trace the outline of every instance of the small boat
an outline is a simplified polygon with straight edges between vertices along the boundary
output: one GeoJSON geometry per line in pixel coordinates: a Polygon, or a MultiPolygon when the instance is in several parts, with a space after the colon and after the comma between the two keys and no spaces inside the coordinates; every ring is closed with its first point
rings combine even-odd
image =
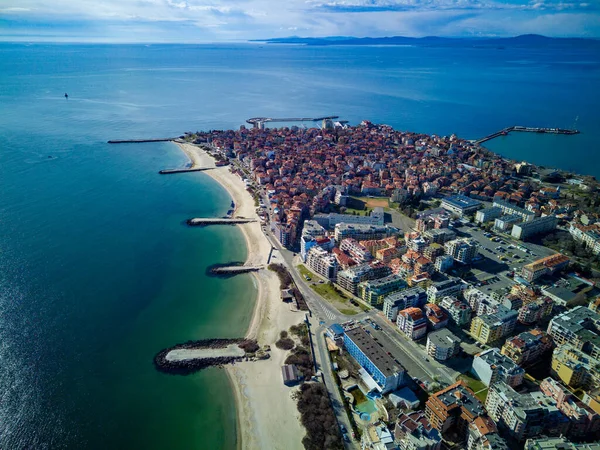
{"type": "Polygon", "coordinates": [[[64,96],[67,100],[68,98],[68,93],[65,93],[64,96]]]}

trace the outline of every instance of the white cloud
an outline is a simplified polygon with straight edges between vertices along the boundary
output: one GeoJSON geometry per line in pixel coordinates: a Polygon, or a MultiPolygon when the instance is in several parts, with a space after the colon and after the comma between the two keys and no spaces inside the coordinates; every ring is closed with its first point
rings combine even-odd
{"type": "MultiPolygon", "coordinates": [[[[110,40],[126,37],[130,40],[213,40],[262,38],[296,34],[306,36],[344,35],[417,35],[443,35],[450,36],[473,35],[510,35],[536,32],[549,35],[577,35],[600,36],[600,13],[595,6],[596,2],[584,3],[572,0],[306,0],[107,0],[96,1],[76,0],[2,0],[5,19],[12,33],[28,34],[28,23],[33,31],[51,25],[55,33],[60,33],[61,24],[69,23],[63,32],[85,36],[86,30],[110,40]]],[[[0,29],[0,36],[8,33],[0,29]]]]}

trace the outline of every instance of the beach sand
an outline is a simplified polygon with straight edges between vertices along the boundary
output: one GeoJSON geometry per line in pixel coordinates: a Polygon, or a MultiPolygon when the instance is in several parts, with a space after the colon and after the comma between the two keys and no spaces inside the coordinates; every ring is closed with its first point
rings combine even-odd
{"type": "MultiPolygon", "coordinates": [[[[244,449],[303,449],[301,441],[306,433],[300,422],[296,404],[290,395],[297,389],[285,386],[282,379],[281,368],[289,352],[278,349],[274,344],[281,330],[288,330],[290,326],[302,322],[304,313],[290,309],[289,305],[282,302],[280,297],[279,280],[276,274],[267,269],[252,273],[257,283],[257,299],[253,315],[246,336],[258,340],[260,345],[270,344],[272,349],[270,359],[256,362],[243,362],[225,366],[226,371],[232,382],[234,389],[238,414],[238,447],[244,449]]],[[[229,166],[216,168],[213,159],[205,150],[193,144],[176,143],[192,161],[192,167],[215,167],[214,169],[202,172],[215,180],[227,190],[235,204],[234,217],[257,218],[257,222],[238,225],[243,233],[247,244],[248,255],[245,265],[266,265],[271,248],[271,244],[262,231],[252,196],[248,193],[241,178],[231,172],[229,166]]]]}

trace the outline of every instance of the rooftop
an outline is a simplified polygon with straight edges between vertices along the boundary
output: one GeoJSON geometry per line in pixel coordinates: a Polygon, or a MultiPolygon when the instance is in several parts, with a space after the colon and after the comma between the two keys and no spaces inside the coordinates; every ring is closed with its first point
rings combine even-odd
{"type": "Polygon", "coordinates": [[[456,344],[461,342],[460,339],[447,329],[443,327],[442,329],[435,331],[430,332],[427,337],[436,347],[445,348],[453,348],[456,344]]]}
{"type": "Polygon", "coordinates": [[[453,206],[460,208],[466,208],[475,207],[482,204],[481,202],[470,198],[463,195],[456,195],[454,196],[447,197],[442,200],[442,203],[447,203],[453,206]]]}
{"type": "Polygon", "coordinates": [[[345,332],[345,333],[358,347],[373,364],[387,377],[405,371],[405,369],[383,350],[371,336],[361,327],[357,327],[345,332]]]}

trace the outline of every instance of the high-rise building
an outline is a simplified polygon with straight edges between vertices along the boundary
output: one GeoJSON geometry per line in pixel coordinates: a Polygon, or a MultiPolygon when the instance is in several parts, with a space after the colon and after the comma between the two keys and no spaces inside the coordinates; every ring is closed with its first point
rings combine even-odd
{"type": "Polygon", "coordinates": [[[511,236],[520,240],[525,240],[532,236],[543,233],[549,232],[555,229],[558,223],[557,217],[553,215],[549,215],[541,218],[534,219],[528,222],[524,222],[520,224],[514,225],[511,232],[511,236]]]}
{"type": "Polygon", "coordinates": [[[460,262],[464,264],[470,264],[477,255],[478,251],[478,244],[474,240],[462,238],[463,239],[456,239],[445,243],[444,247],[446,253],[454,258],[454,260],[460,262]]]}
{"type": "Polygon", "coordinates": [[[488,386],[501,381],[512,387],[516,387],[522,383],[525,375],[525,370],[516,364],[509,358],[501,353],[497,348],[492,348],[476,355],[473,361],[472,368],[472,372],[484,383],[488,386]]]}
{"type": "Polygon", "coordinates": [[[406,335],[410,339],[417,340],[425,336],[427,332],[427,320],[421,309],[415,307],[411,307],[398,312],[397,319],[397,325],[400,331],[406,335]]]}
{"type": "Polygon", "coordinates": [[[512,332],[516,324],[517,316],[517,312],[508,309],[500,305],[496,313],[479,316],[475,317],[471,323],[470,333],[479,342],[486,345],[496,341],[512,332]]]}
{"type": "Polygon", "coordinates": [[[392,293],[405,289],[408,285],[402,278],[393,274],[383,278],[361,282],[358,287],[358,294],[362,299],[365,302],[373,306],[378,306],[383,304],[384,298],[392,293]]]}
{"type": "Polygon", "coordinates": [[[428,355],[438,360],[443,361],[451,358],[459,352],[460,348],[460,339],[457,337],[447,329],[445,328],[439,330],[430,332],[427,336],[427,343],[426,350],[428,355]]]}
{"type": "Polygon", "coordinates": [[[534,363],[538,361],[540,356],[552,349],[553,345],[551,338],[547,333],[538,329],[523,332],[518,335],[508,339],[506,341],[502,348],[501,353],[509,358],[515,363],[523,367],[534,363]]]}
{"type": "Polygon", "coordinates": [[[338,265],[336,258],[331,254],[319,247],[312,247],[308,253],[307,258],[307,265],[312,271],[332,281],[335,281],[337,277],[338,265]]]}
{"type": "Polygon", "coordinates": [[[584,351],[594,358],[600,359],[600,315],[583,306],[578,306],[555,317],[550,321],[548,328],[548,332],[557,346],[567,343],[571,344],[576,348],[584,351]]]}
{"type": "Polygon", "coordinates": [[[419,307],[425,304],[427,297],[425,290],[419,287],[403,290],[389,295],[384,298],[383,308],[383,312],[387,319],[393,322],[396,322],[398,311],[411,307],[419,307]]]}

